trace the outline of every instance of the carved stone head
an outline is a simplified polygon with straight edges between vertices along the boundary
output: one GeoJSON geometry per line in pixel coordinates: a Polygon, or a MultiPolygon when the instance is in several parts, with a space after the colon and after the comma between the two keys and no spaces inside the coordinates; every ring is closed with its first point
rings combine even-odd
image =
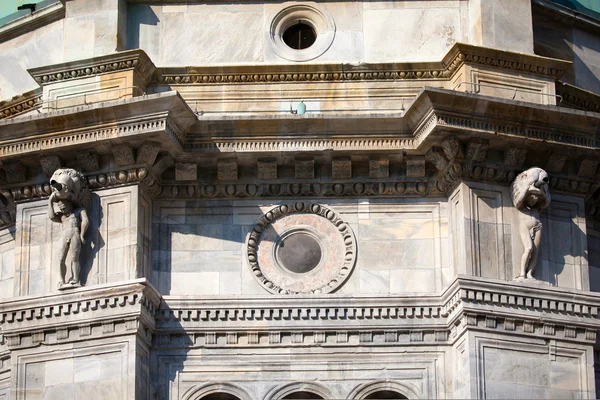
{"type": "Polygon", "coordinates": [[[529,208],[533,208],[541,211],[549,205],[551,199],[548,186],[549,182],[549,178],[547,172],[540,168],[534,167],[523,172],[517,176],[511,185],[511,195],[514,206],[519,209],[529,208]]]}
{"type": "Polygon", "coordinates": [[[55,171],[51,177],[50,182],[53,192],[57,193],[56,196],[58,200],[73,202],[76,207],[87,207],[89,203],[90,192],[87,186],[87,180],[81,173],[73,169],[67,168],[62,168],[55,171]]]}

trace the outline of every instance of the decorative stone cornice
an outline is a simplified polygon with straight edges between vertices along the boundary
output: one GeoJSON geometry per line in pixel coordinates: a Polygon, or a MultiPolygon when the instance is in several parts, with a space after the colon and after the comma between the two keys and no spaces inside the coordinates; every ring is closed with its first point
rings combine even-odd
{"type": "Polygon", "coordinates": [[[567,61],[534,55],[506,51],[482,47],[461,43],[456,43],[448,52],[442,61],[442,65],[449,70],[455,65],[468,64],[473,64],[517,71],[528,73],[535,75],[546,76],[557,79],[561,77],[571,65],[573,63],[567,61]]]}
{"type": "Polygon", "coordinates": [[[534,12],[542,12],[549,16],[550,16],[568,26],[575,26],[596,33],[600,32],[600,21],[596,18],[592,17],[580,12],[561,5],[551,0],[533,0],[534,12]]]}
{"type": "Polygon", "coordinates": [[[151,80],[155,70],[155,66],[143,50],[135,49],[92,58],[29,69],[28,71],[38,84],[42,86],[52,83],[68,80],[91,77],[119,71],[134,70],[140,74],[147,83],[151,80]]]}
{"type": "Polygon", "coordinates": [[[192,346],[292,346],[320,345],[335,346],[361,343],[386,346],[401,343],[420,345],[455,342],[465,331],[476,329],[589,343],[594,343],[597,330],[600,326],[599,316],[600,296],[586,292],[550,287],[541,282],[519,283],[465,276],[459,276],[442,294],[416,297],[407,295],[379,297],[335,295],[260,296],[241,299],[220,297],[190,298],[165,297],[157,316],[155,347],[181,346],[182,341],[192,346]]]}
{"type": "Polygon", "coordinates": [[[161,68],[157,71],[155,83],[173,85],[197,85],[267,83],[294,82],[298,83],[309,82],[383,81],[414,80],[447,80],[465,63],[508,69],[544,76],[559,78],[571,64],[565,61],[492,49],[457,43],[448,52],[441,62],[415,63],[350,64],[300,65],[288,65],[212,67],[161,68]]]}
{"type": "Polygon", "coordinates": [[[599,113],[600,111],[600,95],[587,91],[564,82],[558,82],[556,86],[556,93],[561,96],[563,100],[560,105],[562,106],[599,113]]]}
{"type": "Polygon", "coordinates": [[[35,109],[40,109],[42,102],[42,95],[41,90],[35,90],[16,97],[10,100],[0,102],[0,120],[14,117],[28,112],[35,109]]]}
{"type": "Polygon", "coordinates": [[[141,338],[149,342],[155,326],[154,315],[161,301],[159,293],[143,279],[121,283],[74,289],[68,292],[53,293],[43,296],[33,296],[0,301],[0,328],[10,348],[37,346],[41,343],[52,344],[86,340],[96,337],[106,337],[130,334],[139,334],[141,338]]]}

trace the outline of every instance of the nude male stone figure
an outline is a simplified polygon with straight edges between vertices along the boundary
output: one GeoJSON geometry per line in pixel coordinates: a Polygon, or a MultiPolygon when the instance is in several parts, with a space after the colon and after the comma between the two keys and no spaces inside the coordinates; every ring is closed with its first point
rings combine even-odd
{"type": "Polygon", "coordinates": [[[66,168],[55,171],[50,180],[52,190],[48,205],[48,217],[54,222],[61,223],[61,232],[58,243],[58,256],[59,270],[58,289],[62,290],[81,286],[80,279],[80,255],[82,244],[86,243],[84,236],[87,231],[89,224],[86,207],[90,204],[90,193],[84,176],[75,170],[66,168]],[[68,255],[70,260],[71,277],[67,282],[67,259],[68,255]]]}
{"type": "Polygon", "coordinates": [[[547,172],[539,168],[531,168],[517,176],[511,186],[511,195],[513,203],[519,212],[518,220],[519,224],[518,228],[520,237],[524,247],[524,252],[521,259],[520,274],[516,279],[534,279],[533,275],[536,265],[541,243],[542,229],[542,224],[540,220],[540,214],[550,203],[551,198],[548,187],[549,179],[547,172]]]}

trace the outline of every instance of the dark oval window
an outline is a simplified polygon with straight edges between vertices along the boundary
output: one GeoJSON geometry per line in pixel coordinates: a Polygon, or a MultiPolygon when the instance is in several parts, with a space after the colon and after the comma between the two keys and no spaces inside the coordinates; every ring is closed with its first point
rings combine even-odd
{"type": "Polygon", "coordinates": [[[282,266],[291,271],[300,274],[308,272],[314,269],[321,262],[322,252],[321,247],[317,240],[310,235],[302,232],[298,232],[290,235],[286,237],[278,244],[276,256],[282,266]]]}
{"type": "Polygon", "coordinates": [[[313,45],[316,40],[317,35],[314,29],[309,25],[298,20],[298,23],[294,24],[287,28],[283,34],[282,39],[290,48],[298,50],[305,49],[313,45]]]}

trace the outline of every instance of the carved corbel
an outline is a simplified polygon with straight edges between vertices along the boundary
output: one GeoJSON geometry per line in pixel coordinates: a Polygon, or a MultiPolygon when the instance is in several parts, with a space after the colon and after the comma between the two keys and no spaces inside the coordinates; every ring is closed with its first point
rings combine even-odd
{"type": "Polygon", "coordinates": [[[44,175],[48,178],[50,178],[54,172],[62,167],[62,159],[58,156],[54,155],[52,156],[48,156],[40,158],[40,162],[44,175]]]}
{"type": "Polygon", "coordinates": [[[135,161],[133,149],[129,144],[120,144],[122,145],[113,146],[112,149],[116,164],[119,166],[127,166],[135,164],[135,161]]]}
{"type": "Polygon", "coordinates": [[[76,153],[77,159],[83,171],[90,172],[96,171],[100,169],[99,157],[95,150],[87,149],[89,150],[80,151],[76,153]]]}
{"type": "Polygon", "coordinates": [[[512,167],[522,167],[525,162],[527,154],[527,150],[525,149],[514,148],[510,148],[505,151],[504,160],[504,165],[512,167]]]}
{"type": "Polygon", "coordinates": [[[332,160],[332,179],[352,179],[352,162],[350,158],[341,158],[332,160]]]}
{"type": "Polygon", "coordinates": [[[219,160],[217,164],[218,180],[221,181],[234,181],[238,179],[238,166],[236,160],[219,160]]]}
{"type": "Polygon", "coordinates": [[[444,157],[436,150],[432,148],[427,152],[425,156],[425,160],[433,165],[439,171],[444,171],[448,165],[448,163],[444,157]]]}
{"type": "Polygon", "coordinates": [[[147,164],[148,166],[152,166],[156,160],[157,157],[161,149],[161,144],[156,142],[150,141],[145,141],[137,151],[136,164],[147,164]]]}
{"type": "Polygon", "coordinates": [[[457,159],[464,159],[464,153],[462,144],[455,136],[451,136],[446,138],[442,144],[442,148],[446,157],[450,161],[457,159]]]}
{"type": "Polygon", "coordinates": [[[193,181],[197,180],[197,165],[194,163],[176,163],[175,166],[175,181],[193,181]]]}
{"type": "Polygon", "coordinates": [[[488,140],[478,139],[473,139],[469,141],[467,148],[466,159],[470,161],[482,162],[486,160],[489,142],[488,140]]]}
{"type": "Polygon", "coordinates": [[[557,173],[561,172],[565,164],[567,157],[563,155],[555,154],[551,154],[549,158],[548,162],[546,166],[546,170],[550,172],[557,173]]]}

